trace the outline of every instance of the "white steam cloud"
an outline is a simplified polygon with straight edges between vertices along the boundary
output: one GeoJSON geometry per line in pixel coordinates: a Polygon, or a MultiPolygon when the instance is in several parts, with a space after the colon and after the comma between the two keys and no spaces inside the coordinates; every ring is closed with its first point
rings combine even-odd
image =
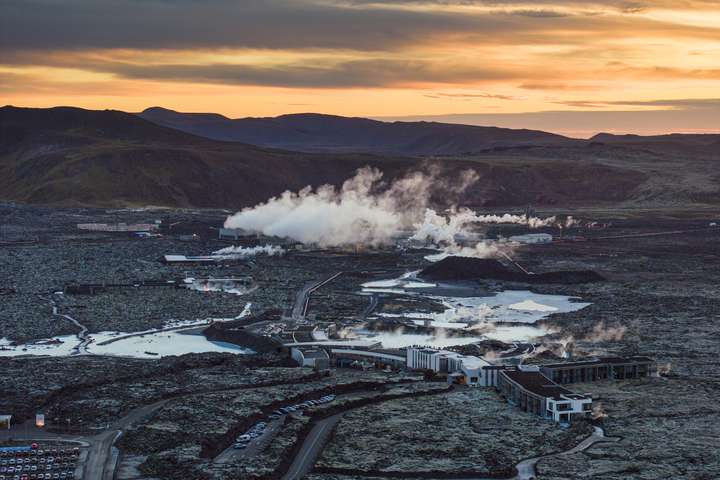
{"type": "Polygon", "coordinates": [[[213,256],[218,257],[231,259],[244,258],[261,254],[264,254],[269,256],[282,255],[286,252],[282,247],[267,244],[263,246],[249,247],[241,247],[231,246],[213,252],[213,256]]]}
{"type": "MultiPolygon", "coordinates": [[[[453,209],[446,215],[442,215],[431,209],[426,209],[422,222],[415,224],[415,232],[411,239],[420,242],[424,242],[440,249],[441,253],[427,256],[426,259],[434,262],[450,256],[459,256],[483,258],[490,258],[509,254],[517,246],[514,242],[501,241],[481,240],[470,246],[458,244],[458,238],[464,235],[472,224],[517,224],[526,225],[530,228],[539,228],[558,225],[557,217],[540,218],[523,215],[506,214],[502,215],[482,215],[465,208],[458,210],[453,209]]],[[[568,217],[571,222],[573,217],[568,217]]]]}
{"type": "Polygon", "coordinates": [[[427,208],[431,195],[440,191],[445,195],[459,195],[477,180],[477,173],[466,170],[451,181],[444,180],[437,170],[411,173],[390,183],[383,181],[383,174],[377,169],[366,167],[358,170],[355,176],[345,182],[340,188],[324,185],[314,190],[309,186],[297,192],[287,191],[253,207],[246,208],[226,218],[225,228],[236,228],[271,236],[287,238],[306,244],[327,247],[354,245],[376,246],[393,244],[404,232],[413,231],[410,240],[438,249],[441,253],[425,257],[433,262],[449,256],[493,257],[510,254],[517,244],[506,240],[497,241],[480,238],[471,243],[465,238],[469,226],[483,224],[519,224],[534,228],[549,227],[566,228],[576,223],[571,216],[561,220],[555,217],[541,218],[524,215],[483,215],[466,208],[452,207],[446,215],[427,208]]]}
{"type": "MultiPolygon", "coordinates": [[[[288,238],[307,244],[312,244],[324,247],[359,244],[376,246],[391,244],[401,231],[411,227],[424,210],[433,190],[445,186],[437,177],[437,172],[424,173],[418,172],[411,173],[387,185],[382,179],[383,175],[379,170],[367,167],[361,169],[338,189],[330,185],[325,185],[314,190],[309,186],[296,193],[288,191],[254,207],[245,209],[227,218],[225,228],[238,228],[267,235],[288,238]]],[[[462,173],[460,181],[452,185],[455,192],[463,190],[477,179],[473,171],[462,173]]]]}
{"type": "MultiPolygon", "coordinates": [[[[558,220],[555,216],[545,218],[531,217],[524,215],[514,215],[510,214],[498,215],[480,215],[467,208],[457,210],[451,210],[449,214],[444,216],[431,209],[427,209],[422,222],[415,225],[416,231],[411,239],[419,241],[430,241],[436,244],[446,243],[451,244],[455,242],[457,237],[465,232],[470,225],[475,224],[517,224],[526,225],[530,228],[539,228],[559,225],[558,220]]],[[[562,225],[571,225],[574,221],[571,216],[562,225]]]]}

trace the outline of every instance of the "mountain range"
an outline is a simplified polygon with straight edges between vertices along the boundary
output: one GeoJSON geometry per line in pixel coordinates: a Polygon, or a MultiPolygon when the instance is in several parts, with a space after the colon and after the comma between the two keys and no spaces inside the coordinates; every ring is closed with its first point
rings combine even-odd
{"type": "Polygon", "coordinates": [[[535,205],[587,206],[592,205],[666,206],[720,203],[719,135],[646,137],[599,135],[587,141],[537,131],[419,122],[387,122],[313,114],[287,115],[271,119],[231,120],[216,114],[185,114],[155,108],[136,114],[110,110],[94,111],[70,107],[36,108],[0,107],[0,200],[62,205],[208,207],[235,209],[255,204],[284,191],[325,184],[339,185],[363,165],[380,169],[389,180],[414,170],[438,170],[438,184],[450,185],[448,191],[437,191],[433,203],[483,207],[535,205]],[[451,185],[467,170],[476,172],[478,180],[458,198],[451,185]]]}
{"type": "Polygon", "coordinates": [[[535,130],[521,130],[430,122],[384,122],[363,118],[334,116],[309,113],[284,115],[270,118],[251,118],[231,119],[218,114],[196,113],[181,113],[158,107],[153,107],[140,112],[139,116],[154,123],[212,139],[246,143],[266,147],[308,152],[358,152],[401,155],[454,155],[475,153],[499,147],[513,147],[535,145],[569,145],[577,142],[566,137],[535,130]]]}

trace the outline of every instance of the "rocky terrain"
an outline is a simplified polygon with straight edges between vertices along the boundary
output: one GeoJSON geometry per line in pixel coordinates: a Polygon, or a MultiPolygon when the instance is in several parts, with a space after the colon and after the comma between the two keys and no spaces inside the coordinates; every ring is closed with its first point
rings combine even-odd
{"type": "Polygon", "coordinates": [[[557,451],[572,446],[587,434],[588,427],[579,424],[568,432],[533,415],[514,412],[496,393],[483,389],[465,389],[443,395],[391,401],[357,410],[345,415],[337,428],[333,439],[323,454],[316,468],[319,472],[381,475],[388,472],[401,472],[409,478],[412,472],[441,472],[450,473],[465,472],[469,475],[506,475],[511,473],[515,463],[524,458],[557,451]]]}
{"type": "Polygon", "coordinates": [[[672,374],[668,379],[651,379],[640,381],[578,385],[579,390],[593,391],[606,416],[602,422],[608,435],[619,436],[623,439],[617,443],[599,444],[585,453],[542,460],[538,466],[540,478],[555,480],[570,478],[598,478],[617,480],[630,478],[643,479],[670,478],[688,480],[707,480],[720,477],[720,460],[715,452],[720,451],[720,437],[718,429],[720,410],[713,401],[720,392],[720,381],[716,378],[686,377],[672,374]]]}
{"type": "MultiPolygon", "coordinates": [[[[573,385],[571,389],[592,394],[607,434],[621,437],[619,444],[600,444],[579,455],[543,459],[538,466],[540,478],[680,478],[690,480],[715,478],[720,474],[714,453],[719,436],[717,346],[719,262],[717,212],[699,208],[691,210],[578,210],[573,216],[600,224],[560,243],[523,246],[512,252],[513,259],[530,271],[595,271],[605,282],[523,284],[494,279],[452,287],[473,296],[509,289],[573,296],[591,304],[576,312],[550,315],[539,322],[551,333],[536,340],[535,363],[569,352],[576,357],[613,354],[640,354],[656,358],[663,377],[643,380],[573,385]]],[[[250,301],[253,315],[233,324],[238,328],[254,323],[253,333],[269,331],[286,324],[299,328],[282,333],[283,341],[311,338],[312,327],[333,325],[344,336],[349,325],[364,325],[364,311],[372,305],[371,295],[357,295],[363,282],[394,277],[428,266],[423,251],[384,250],[357,253],[337,250],[296,251],[281,257],[257,257],[246,267],[173,269],[156,260],[165,253],[204,254],[223,245],[210,227],[221,224],[223,212],[72,209],[2,205],[0,269],[6,279],[0,299],[0,336],[19,341],[78,331],[74,323],[52,316],[52,302],[95,331],[114,329],[133,331],[162,325],[166,320],[237,314],[250,301]],[[186,271],[191,275],[250,274],[259,288],[242,296],[161,288],[111,288],[97,295],[56,295],[52,292],[69,281],[109,283],[184,276],[186,271]],[[74,224],[90,221],[144,221],[157,219],[176,228],[155,239],[82,232],[74,224]],[[302,285],[325,279],[342,270],[343,274],[310,296],[308,321],[287,319],[302,285]]],[[[0,412],[12,412],[18,422],[45,412],[49,431],[88,436],[118,421],[139,407],[159,406],[127,429],[118,445],[126,469],[134,469],[136,479],[177,478],[199,479],[272,478],[308,432],[307,415],[287,421],[274,441],[255,458],[219,467],[211,461],[219,450],[230,445],[235,435],[283,402],[334,390],[342,394],[335,405],[382,396],[417,394],[421,389],[446,386],[433,382],[400,383],[420,376],[359,370],[335,370],[333,377],[292,366],[287,353],[270,349],[261,355],[207,353],[145,360],[87,355],[51,358],[0,358],[0,412]],[[356,383],[359,390],[345,398],[343,391],[356,383]]],[[[458,389],[450,393],[377,402],[346,412],[310,478],[314,480],[353,480],[369,473],[380,479],[402,471],[451,475],[491,473],[507,477],[517,460],[574,446],[588,433],[586,425],[570,431],[516,410],[487,389],[458,389]]],[[[375,312],[390,313],[443,311],[442,302],[420,295],[377,294],[375,312]]],[[[483,351],[508,349],[509,344],[482,344],[483,351]]],[[[542,215],[571,212],[547,210],[542,215]]],[[[330,408],[311,416],[336,412],[330,408]]]]}
{"type": "Polygon", "coordinates": [[[156,360],[146,360],[106,357],[35,358],[31,360],[0,358],[0,364],[6,374],[0,380],[4,394],[0,399],[0,407],[5,411],[14,411],[19,422],[38,411],[45,411],[59,429],[70,422],[74,429],[82,430],[115,421],[133,408],[162,399],[199,391],[205,392],[247,387],[251,385],[282,383],[300,383],[314,376],[297,368],[283,368],[289,364],[285,358],[214,354],[195,354],[156,360]]]}
{"type": "Polygon", "coordinates": [[[365,375],[349,371],[296,384],[187,396],[167,403],[148,420],[128,431],[120,446],[130,455],[143,455],[147,458],[138,468],[146,474],[171,479],[181,475],[187,478],[215,478],[220,479],[247,478],[266,478],[278,469],[288,450],[293,447],[311,416],[322,413],[326,409],[338,408],[345,402],[351,402],[364,397],[365,391],[371,396],[395,395],[420,389],[414,382],[417,378],[383,375],[365,375]],[[234,438],[277,408],[309,399],[317,398],[333,391],[341,395],[336,403],[308,410],[305,415],[292,415],[285,420],[279,433],[262,453],[239,464],[215,464],[211,461],[233,442],[234,438]],[[414,381],[407,385],[397,381],[414,381]]]}

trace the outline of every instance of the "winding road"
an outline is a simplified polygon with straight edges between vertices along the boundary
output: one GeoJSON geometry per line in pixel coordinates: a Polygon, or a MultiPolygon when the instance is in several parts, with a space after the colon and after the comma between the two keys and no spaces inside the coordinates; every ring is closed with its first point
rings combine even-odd
{"type": "Polygon", "coordinates": [[[598,443],[609,442],[617,442],[621,439],[618,437],[606,437],[604,431],[601,427],[595,426],[592,434],[574,447],[568,450],[559,453],[546,455],[532,458],[521,461],[516,466],[518,473],[514,480],[532,480],[537,478],[536,467],[539,461],[546,458],[566,456],[581,452],[586,450],[598,443]]]}

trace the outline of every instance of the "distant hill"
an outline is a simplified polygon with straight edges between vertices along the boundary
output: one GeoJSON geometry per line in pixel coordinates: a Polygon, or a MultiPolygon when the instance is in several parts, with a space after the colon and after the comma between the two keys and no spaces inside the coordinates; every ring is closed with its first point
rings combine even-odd
{"type": "MultiPolygon", "coordinates": [[[[234,209],[255,204],[284,191],[325,184],[339,185],[364,165],[381,169],[389,180],[407,172],[427,168],[430,163],[440,168],[438,191],[431,200],[437,207],[458,204],[473,207],[549,206],[660,205],[720,204],[720,178],[716,162],[708,155],[671,154],[612,142],[572,142],[568,144],[499,146],[471,155],[440,156],[433,159],[386,154],[330,153],[303,153],[258,147],[238,142],[218,141],[155,124],[136,115],[117,111],[92,111],[69,107],[42,109],[4,107],[0,109],[0,200],[61,205],[211,207],[234,209]],[[479,180],[460,195],[453,186],[462,172],[469,170],[475,171],[479,180]]],[[[372,120],[346,119],[352,124],[376,125],[372,120]]],[[[498,129],[500,137],[513,131],[498,129]]],[[[332,120],[335,129],[340,124],[332,120]]]]}
{"type": "Polygon", "coordinates": [[[481,152],[499,147],[516,147],[534,145],[570,145],[578,142],[562,136],[539,131],[474,126],[429,122],[384,122],[366,119],[307,113],[265,118],[251,118],[231,119],[218,114],[196,113],[182,113],[158,107],[152,107],[138,114],[142,118],[164,126],[212,139],[247,143],[260,146],[310,152],[360,152],[380,154],[413,155],[455,155],[481,152]]]}
{"type": "Polygon", "coordinates": [[[636,149],[643,149],[666,153],[670,152],[678,154],[701,156],[708,158],[720,159],[720,134],[672,134],[652,136],[626,135],[620,135],[601,133],[591,138],[588,142],[630,147],[636,149]]]}
{"type": "MultiPolygon", "coordinates": [[[[238,143],[218,142],[154,124],[134,115],[118,111],[93,111],[67,107],[44,109],[5,107],[0,109],[0,198],[25,202],[82,205],[144,205],[235,208],[256,203],[285,190],[323,183],[339,184],[361,166],[377,164],[379,160],[360,155],[311,155],[263,149],[238,143]]],[[[386,158],[381,162],[391,176],[414,165],[414,161],[386,158]]]]}

